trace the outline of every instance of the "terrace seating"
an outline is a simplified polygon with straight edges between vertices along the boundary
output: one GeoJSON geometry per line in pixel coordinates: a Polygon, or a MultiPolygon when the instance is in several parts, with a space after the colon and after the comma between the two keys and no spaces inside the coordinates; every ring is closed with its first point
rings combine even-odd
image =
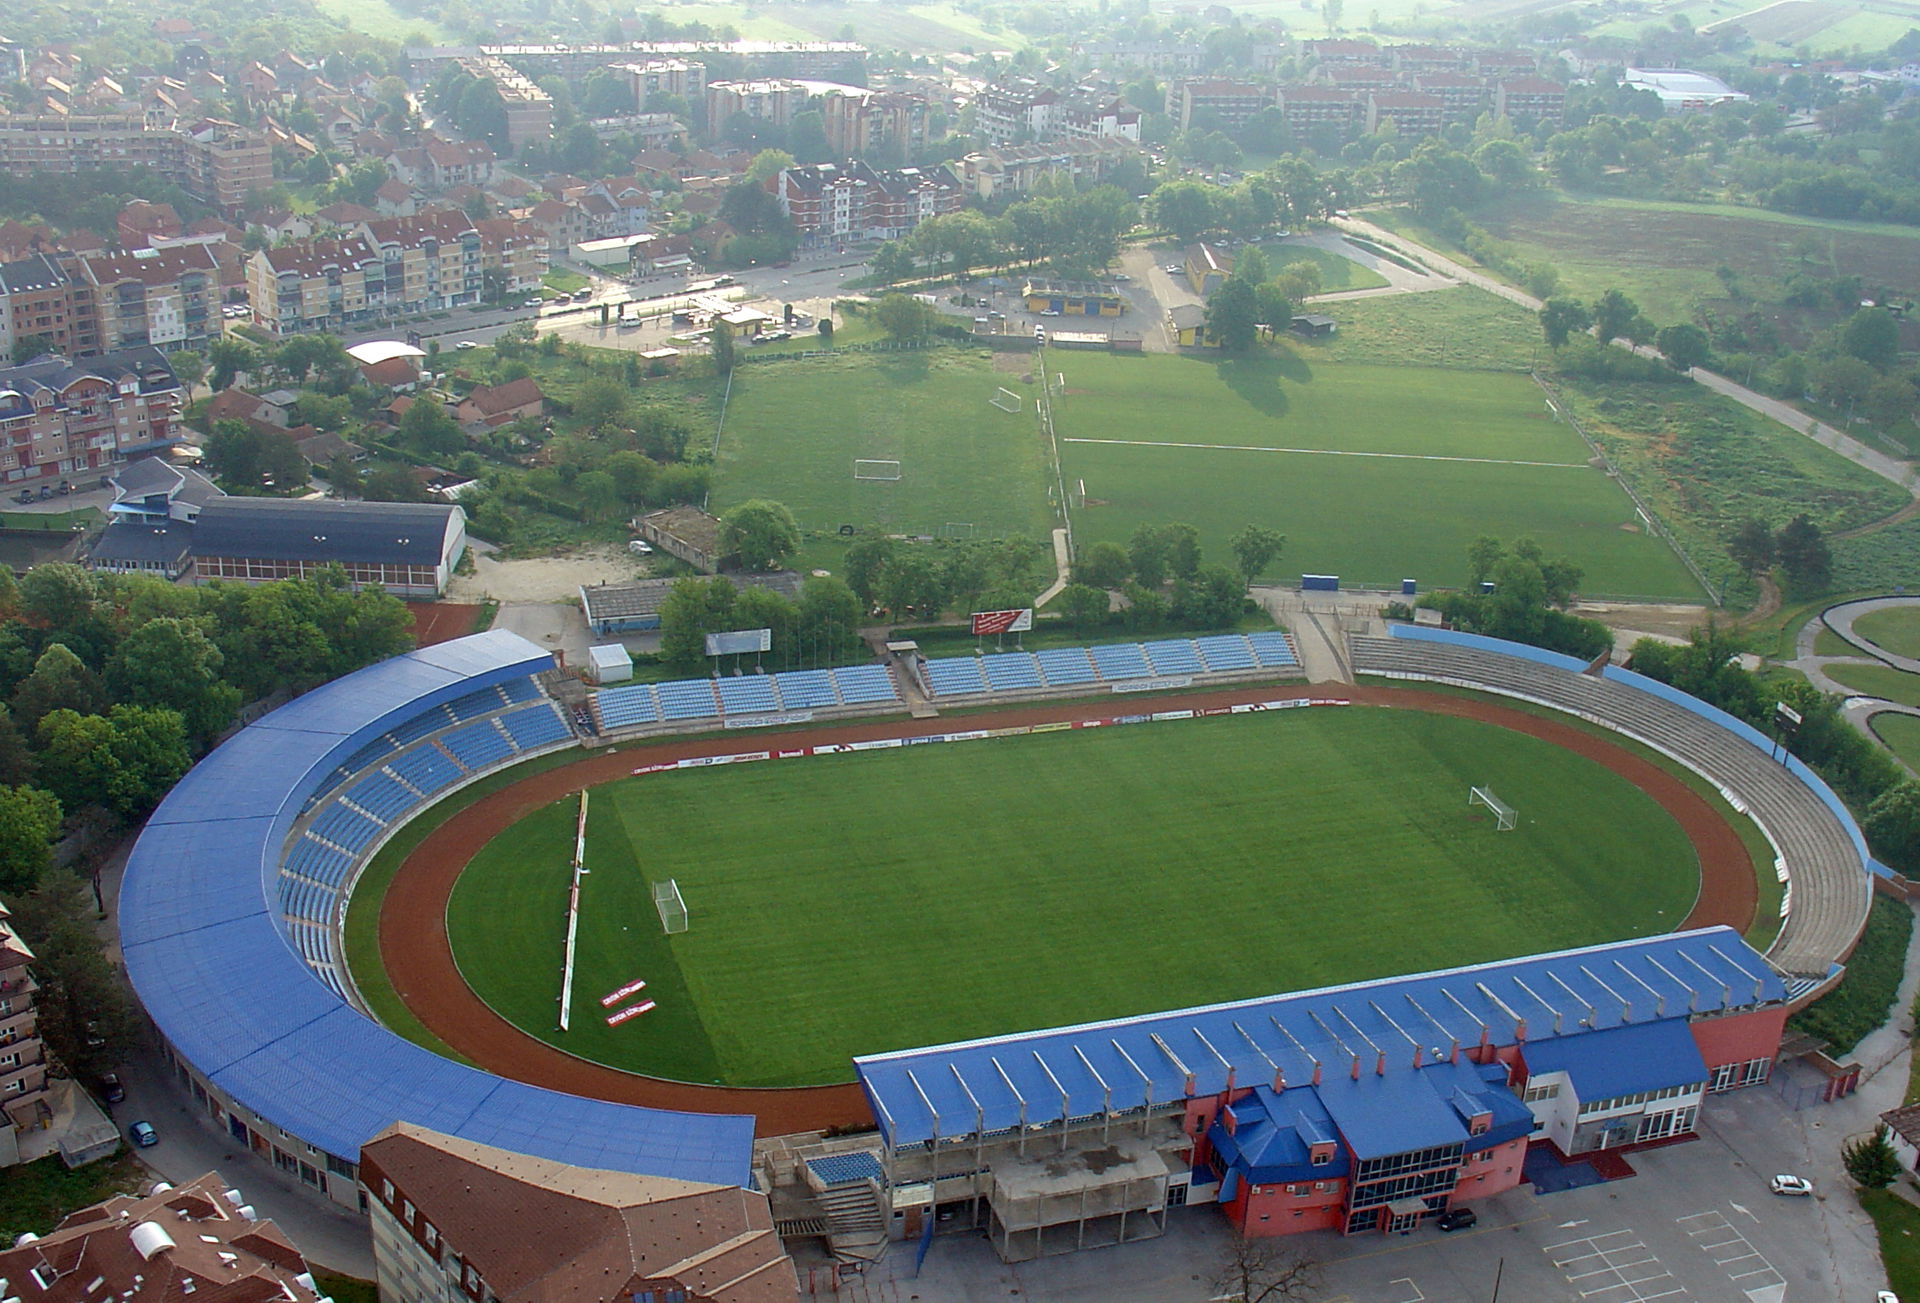
{"type": "Polygon", "coordinates": [[[850,705],[899,700],[898,690],[887,667],[880,665],[862,665],[836,669],[829,671],[843,702],[850,705]]]}
{"type": "Polygon", "coordinates": [[[1626,683],[1582,674],[1524,658],[1459,645],[1399,639],[1354,637],[1351,644],[1358,672],[1448,682],[1530,700],[1605,723],[1676,758],[1736,795],[1766,834],[1788,869],[1791,906],[1768,957],[1782,971],[1820,978],[1851,947],[1864,921],[1869,895],[1860,856],[1848,829],[1812,788],[1754,744],[1696,712],[1626,683]]]}
{"type": "Polygon", "coordinates": [[[444,710],[429,710],[394,727],[384,735],[392,741],[392,749],[398,750],[427,737],[437,730],[449,726],[452,722],[444,710]]]}
{"type": "Polygon", "coordinates": [[[980,658],[981,666],[993,691],[999,692],[1042,688],[1044,684],[1038,664],[1031,653],[1018,652],[990,655],[980,658]]]}
{"type": "Polygon", "coordinates": [[[694,719],[718,715],[721,711],[710,679],[676,681],[655,685],[661,718],[669,721],[694,719]]]}
{"type": "MultiPolygon", "coordinates": [[[[359,813],[336,801],[322,809],[311,830],[326,841],[350,853],[357,853],[379,835],[384,826],[375,819],[359,813]]],[[[385,776],[375,775],[379,782],[399,795],[398,808],[403,808],[413,798],[385,776]]]]}
{"type": "Polygon", "coordinates": [[[542,694],[537,683],[531,677],[508,681],[497,688],[509,706],[541,700],[542,694]]]}
{"type": "Polygon", "coordinates": [[[1255,669],[1256,663],[1252,648],[1244,635],[1222,635],[1194,639],[1194,645],[1209,672],[1226,672],[1255,669]]]}
{"type": "Polygon", "coordinates": [[[884,1184],[886,1179],[877,1155],[865,1150],[805,1159],[806,1164],[810,1171],[828,1187],[856,1185],[871,1181],[884,1184]]]}
{"type": "Polygon", "coordinates": [[[459,761],[468,770],[479,770],[510,758],[514,751],[511,741],[489,720],[483,720],[455,730],[443,736],[440,741],[459,761]]]}
{"type": "Polygon", "coordinates": [[[723,712],[729,714],[748,714],[773,713],[779,709],[773,683],[766,677],[757,675],[720,678],[717,682],[719,696],[723,712]]]}
{"type": "Polygon", "coordinates": [[[1101,680],[1112,681],[1151,677],[1152,672],[1139,643],[1096,645],[1089,650],[1101,680]]]}
{"type": "Polygon", "coordinates": [[[338,886],[343,882],[351,861],[350,857],[310,837],[303,836],[295,841],[286,862],[286,870],[330,886],[338,886]]]}
{"type": "Polygon", "coordinates": [[[446,704],[445,709],[456,723],[463,723],[492,711],[497,711],[508,703],[497,688],[489,687],[456,699],[446,704]]]}
{"type": "Polygon", "coordinates": [[[784,710],[793,711],[840,705],[840,699],[834,688],[831,675],[825,670],[785,671],[774,676],[776,689],[784,710]]]}
{"type": "Polygon", "coordinates": [[[1260,666],[1264,668],[1288,668],[1297,667],[1299,663],[1290,641],[1284,633],[1276,631],[1261,631],[1246,635],[1247,641],[1260,666]]]}
{"type": "Polygon", "coordinates": [[[661,718],[651,684],[636,684],[623,687],[602,690],[593,697],[603,729],[612,730],[636,724],[655,723],[661,718]]]}
{"type": "Polygon", "coordinates": [[[525,751],[563,741],[571,737],[571,728],[551,703],[509,712],[497,717],[495,723],[506,730],[519,750],[525,751]]]}
{"type": "Polygon", "coordinates": [[[979,657],[969,655],[928,660],[925,665],[927,685],[936,696],[956,696],[984,692],[988,689],[979,657]]]}
{"type": "Polygon", "coordinates": [[[431,796],[460,779],[463,775],[460,768],[436,747],[430,745],[416,748],[389,761],[385,768],[423,796],[431,796]]]}
{"type": "Polygon", "coordinates": [[[1204,671],[1204,666],[1190,638],[1159,641],[1143,644],[1142,649],[1156,674],[1165,676],[1198,674],[1204,671]]]}
{"type": "Polygon", "coordinates": [[[1045,650],[1035,653],[1034,658],[1048,685],[1056,686],[1092,683],[1098,676],[1085,648],[1062,648],[1045,650]]]}

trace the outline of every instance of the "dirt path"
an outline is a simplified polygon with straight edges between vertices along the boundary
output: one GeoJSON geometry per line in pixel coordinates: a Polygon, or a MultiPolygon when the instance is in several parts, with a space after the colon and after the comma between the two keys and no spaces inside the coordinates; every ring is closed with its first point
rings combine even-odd
{"type": "MultiPolygon", "coordinates": [[[[448,899],[461,871],[482,846],[531,813],[578,790],[628,777],[637,765],[732,752],[754,744],[748,740],[723,738],[669,743],[590,756],[574,764],[530,777],[453,815],[407,858],[386,893],[379,919],[380,944],[394,988],[406,1005],[443,1041],[490,1072],[568,1093],[657,1108],[702,1112],[754,1113],[761,1136],[871,1123],[871,1114],[857,1083],[789,1089],[739,1089],[663,1081],[588,1062],[538,1040],[498,1016],[465,985],[453,960],[446,923],[448,899]]],[[[1724,924],[1743,931],[1751,924],[1758,898],[1752,864],[1738,835],[1686,783],[1626,749],[1561,722],[1486,702],[1409,689],[1357,687],[1323,690],[1285,683],[1153,698],[1131,707],[1120,698],[1022,707],[972,719],[1006,727],[1105,717],[1131,709],[1180,710],[1298,697],[1428,711],[1490,723],[1549,741],[1606,766],[1645,791],[1676,818],[1696,849],[1703,873],[1700,892],[1683,928],[1724,924]]],[[[780,735],[782,745],[817,745],[946,732],[952,722],[896,719],[780,735]]]]}

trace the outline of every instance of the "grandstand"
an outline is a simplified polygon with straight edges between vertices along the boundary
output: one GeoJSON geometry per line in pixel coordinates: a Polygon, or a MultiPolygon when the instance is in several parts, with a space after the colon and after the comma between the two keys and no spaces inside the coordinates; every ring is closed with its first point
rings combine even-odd
{"type": "Polygon", "coordinates": [[[1065,689],[1181,681],[1199,683],[1232,681],[1237,678],[1268,677],[1300,671],[1297,656],[1286,634],[1274,631],[1133,643],[1100,644],[1087,648],[1057,648],[1034,652],[1007,652],[926,659],[918,667],[928,695],[938,700],[1020,694],[1042,696],[1065,689]]]}
{"type": "Polygon", "coordinates": [[[573,743],[571,730],[533,678],[551,668],[551,654],[516,634],[495,630],[408,653],[313,690],[244,729],[196,765],[154,812],[129,855],[120,900],[120,937],[128,976],[176,1064],[228,1134],[347,1207],[357,1207],[358,1147],[397,1119],[474,1141],[578,1166],[740,1186],[748,1177],[754,1119],[647,1110],[551,1092],[466,1067],[405,1040],[364,1016],[344,995],[335,925],[360,863],[406,819],[445,792],[524,756],[573,743]]]}
{"type": "Polygon", "coordinates": [[[1861,832],[1839,797],[1797,759],[1775,762],[1771,740],[1734,718],[1672,688],[1631,672],[1609,667],[1600,675],[1585,674],[1583,662],[1531,647],[1418,626],[1393,625],[1391,638],[1352,637],[1353,664],[1360,674],[1448,683],[1536,702],[1602,724],[1658,750],[1711,781],[1734,806],[1754,819],[1775,851],[1777,872],[1786,886],[1781,929],[1766,957],[1788,977],[1793,997],[1800,1002],[1832,986],[1863,929],[1871,896],[1870,873],[1885,871],[1873,862],[1861,832]]]}
{"type": "Polygon", "coordinates": [[[629,684],[601,690],[590,699],[590,718],[596,731],[604,734],[674,727],[729,718],[749,718],[823,710],[857,710],[903,702],[888,666],[870,664],[832,669],[680,680],[654,684],[629,684]]]}

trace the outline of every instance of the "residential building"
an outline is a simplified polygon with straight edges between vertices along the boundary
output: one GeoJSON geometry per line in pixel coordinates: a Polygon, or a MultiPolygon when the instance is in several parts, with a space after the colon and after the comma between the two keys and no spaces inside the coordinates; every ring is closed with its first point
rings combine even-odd
{"type": "Polygon", "coordinates": [[[436,600],[443,595],[453,570],[466,550],[465,514],[453,505],[222,497],[207,503],[192,526],[190,547],[195,580],[258,583],[306,577],[338,563],[356,588],[376,584],[405,599],[436,600]]]}
{"type": "Polygon", "coordinates": [[[1439,96],[1413,92],[1388,90],[1370,93],[1367,98],[1365,126],[1369,134],[1376,132],[1387,122],[1391,122],[1400,136],[1414,139],[1438,133],[1446,123],[1446,101],[1439,96]]]}
{"type": "Polygon", "coordinates": [[[1202,116],[1202,123],[1212,129],[1232,131],[1244,126],[1263,109],[1275,105],[1275,94],[1271,88],[1257,83],[1217,79],[1196,79],[1169,82],[1165,94],[1165,111],[1182,131],[1193,128],[1196,113],[1202,116]]]}
{"type": "Polygon", "coordinates": [[[395,1123],[362,1147],[361,1180],[369,1195],[378,1286],[384,1303],[551,1303],[627,1303],[644,1300],[684,1303],[791,1303],[799,1293],[796,1272],[776,1235],[766,1195],[744,1188],[580,1168],[447,1136],[409,1123],[395,1123]]]}
{"type": "Polygon", "coordinates": [[[195,199],[215,205],[230,215],[247,205],[253,192],[272,184],[272,153],[264,135],[222,120],[175,121],[162,113],[124,114],[0,115],[0,172],[44,172],[65,173],[145,167],[182,186],[195,199]]]}
{"type": "Polygon", "coordinates": [[[183,161],[179,182],[191,196],[211,204],[231,216],[250,204],[255,193],[273,185],[272,150],[265,136],[223,120],[203,119],[176,129],[183,133],[183,161]]]}
{"type": "MultiPolygon", "coordinates": [[[[248,291],[256,325],[277,335],[347,328],[397,314],[437,311],[478,302],[484,289],[482,234],[459,210],[442,209],[411,216],[363,222],[355,235],[343,238],[314,238],[256,252],[248,262],[248,291]]],[[[517,268],[524,279],[529,254],[523,243],[536,237],[517,234],[500,244],[501,266],[517,268]]]]}
{"type": "Polygon", "coordinates": [[[90,299],[90,314],[96,326],[95,346],[107,352],[150,344],[167,349],[198,346],[221,332],[221,265],[211,246],[196,243],[134,250],[129,253],[80,255],[74,262],[75,285],[90,299]]]}
{"type": "Polygon", "coordinates": [[[125,206],[116,217],[116,230],[121,248],[129,250],[151,247],[160,241],[181,237],[183,230],[182,222],[172,205],[164,203],[156,204],[136,199],[125,206]]]}
{"type": "Polygon", "coordinates": [[[1421,74],[1441,72],[1464,72],[1473,66],[1472,56],[1466,51],[1457,48],[1408,44],[1388,47],[1387,52],[1392,68],[1407,74],[1421,74]]]}
{"type": "Polygon", "coordinates": [[[148,347],[103,354],[74,361],[59,356],[0,370],[0,482],[9,487],[93,478],[135,454],[156,450],[183,441],[178,416],[183,400],[181,387],[160,350],[148,347]]]}
{"type": "Polygon", "coordinates": [[[1186,251],[1184,259],[1185,275],[1194,292],[1203,296],[1210,296],[1232,273],[1234,262],[1232,256],[1219,247],[1202,241],[1191,246],[1186,251]]]}
{"type": "Polygon", "coordinates": [[[1297,139],[1305,139],[1314,132],[1336,133],[1341,140],[1357,134],[1364,117],[1365,107],[1361,97],[1352,92],[1323,86],[1282,86],[1277,93],[1277,100],[1289,132],[1297,139]]]}
{"type": "Polygon", "coordinates": [[[977,129],[989,145],[1021,144],[1056,140],[1118,138],[1138,143],[1140,136],[1139,111],[1123,105],[1117,96],[1082,89],[1059,91],[1023,77],[983,88],[974,99],[977,129]]]}
{"type": "Polygon", "coordinates": [[[1472,71],[1490,79],[1511,79],[1532,75],[1537,71],[1537,59],[1531,52],[1522,51],[1475,51],[1472,56],[1472,71]]]}
{"type": "Polygon", "coordinates": [[[484,281],[488,272],[498,271],[502,288],[509,293],[531,291],[537,288],[550,265],[548,245],[544,233],[534,224],[509,218],[492,218],[472,223],[480,238],[481,268],[484,281]]]}
{"type": "Polygon", "coordinates": [[[839,77],[857,82],[865,80],[868,49],[857,42],[829,41],[739,40],[493,45],[477,47],[411,47],[406,50],[410,80],[421,86],[430,81],[444,61],[480,54],[500,58],[535,79],[557,74],[571,81],[582,80],[593,70],[661,60],[698,60],[719,54],[749,77],[774,75],[813,78],[839,77]]]}
{"type": "Polygon", "coordinates": [[[119,1194],[73,1213],[43,1236],[23,1236],[14,1247],[0,1252],[0,1274],[33,1303],[88,1303],[110,1298],[120,1303],[174,1303],[198,1293],[222,1303],[318,1303],[323,1298],[301,1253],[272,1220],[262,1220],[217,1171],[178,1186],[156,1181],[144,1195],[119,1194]]]}
{"type": "Polygon", "coordinates": [[[452,141],[436,136],[429,136],[421,144],[396,149],[386,156],[387,166],[394,176],[407,184],[431,191],[441,191],[464,185],[484,186],[494,178],[495,155],[490,147],[479,141],[452,141]]]}
{"type": "Polygon", "coordinates": [[[552,98],[531,79],[499,58],[483,55],[475,58],[461,60],[461,66],[472,76],[492,83],[500,95],[506,111],[507,136],[510,149],[516,154],[529,142],[550,140],[553,134],[554,104],[552,98]]]}
{"type": "Polygon", "coordinates": [[[1494,91],[1495,114],[1509,118],[1517,127],[1543,122],[1557,127],[1563,122],[1567,89],[1558,83],[1539,77],[1525,77],[1499,82],[1494,91]]]}
{"type": "Polygon", "coordinates": [[[454,415],[463,425],[474,424],[492,427],[507,424],[522,418],[537,420],[545,413],[545,399],[537,380],[529,375],[497,386],[480,386],[468,393],[455,407],[454,415]]]}
{"type": "Polygon", "coordinates": [[[897,92],[880,92],[835,86],[819,98],[828,145],[836,156],[904,163],[927,146],[930,103],[918,96],[897,92]]]}
{"type": "Polygon", "coordinates": [[[1151,72],[1169,74],[1192,74],[1200,71],[1206,60],[1206,49],[1200,46],[1177,45],[1154,42],[1097,42],[1074,46],[1075,52],[1086,55],[1104,69],[1143,69],[1151,72]]]}
{"type": "Polygon", "coordinates": [[[623,65],[633,89],[636,109],[644,113],[655,96],[672,96],[685,100],[689,106],[704,101],[706,85],[706,65],[696,60],[678,59],[655,59],[623,65]]]}
{"type": "Polygon", "coordinates": [[[1366,42],[1341,39],[1328,39],[1306,42],[1302,48],[1303,54],[1321,67],[1391,67],[1392,56],[1389,50],[1366,42]]]}
{"type": "Polygon", "coordinates": [[[959,162],[961,178],[967,190],[986,200],[998,194],[1021,194],[1029,192],[1042,178],[1059,177],[1077,184],[1094,184],[1103,180],[1122,159],[1137,156],[1137,148],[1119,140],[1076,141],[1068,140],[1042,145],[1010,145],[991,147],[968,155],[959,162]]]}
{"type": "Polygon", "coordinates": [[[0,264],[0,359],[11,359],[16,342],[36,335],[50,341],[50,351],[72,355],[98,350],[98,335],[90,312],[82,312],[73,278],[58,259],[43,252],[15,262],[0,264]]]}
{"type": "Polygon", "coordinates": [[[771,183],[772,190],[803,240],[809,243],[855,239],[893,239],[910,231],[927,218],[958,212],[965,204],[965,189],[948,167],[879,169],[858,160],[845,166],[822,165],[784,169],[771,183]]]}
{"type": "Polygon", "coordinates": [[[48,1091],[46,1054],[38,1034],[35,997],[38,987],[30,968],[36,956],[14,929],[6,906],[0,903],[0,1109],[16,1133],[43,1126],[53,1117],[48,1091]]]}
{"type": "Polygon", "coordinates": [[[708,82],[704,90],[709,130],[718,133],[737,113],[781,128],[789,125],[794,114],[806,107],[808,89],[798,81],[781,78],[747,81],[725,80],[708,82]]]}
{"type": "Polygon", "coordinates": [[[1462,122],[1470,124],[1489,108],[1491,101],[1489,90],[1482,80],[1472,75],[1453,71],[1418,72],[1411,80],[1411,88],[1419,93],[1438,96],[1444,103],[1443,116],[1446,123],[1462,122]]]}

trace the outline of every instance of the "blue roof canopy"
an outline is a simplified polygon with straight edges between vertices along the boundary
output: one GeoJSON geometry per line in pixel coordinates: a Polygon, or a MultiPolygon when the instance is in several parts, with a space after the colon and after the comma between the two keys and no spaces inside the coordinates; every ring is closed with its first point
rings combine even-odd
{"type": "Polygon", "coordinates": [[[1698,1046],[1685,1022],[1671,1021],[1610,1029],[1578,1037],[1567,1037],[1526,1046],[1522,1054],[1530,1075],[1565,1071],[1578,1098],[1585,1103],[1707,1082],[1709,1074],[1698,1046]]]}

